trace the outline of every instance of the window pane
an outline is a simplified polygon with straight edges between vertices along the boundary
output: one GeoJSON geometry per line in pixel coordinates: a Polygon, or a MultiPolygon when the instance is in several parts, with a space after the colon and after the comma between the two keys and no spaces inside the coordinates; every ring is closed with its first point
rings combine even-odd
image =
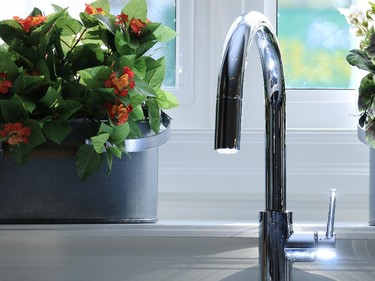
{"type": "MultiPolygon", "coordinates": [[[[148,14],[149,18],[156,22],[160,22],[176,30],[176,0],[157,0],[159,1],[152,0],[148,0],[148,5],[149,9],[148,14]]],[[[161,44],[157,44],[154,48],[158,50],[158,56],[164,56],[166,60],[166,72],[164,81],[162,85],[169,87],[175,87],[176,85],[176,38],[166,43],[161,44]]]]}
{"type": "Polygon", "coordinates": [[[351,72],[350,67],[345,59],[351,46],[351,37],[348,31],[348,25],[343,15],[338,12],[337,7],[347,8],[351,4],[351,0],[279,0],[278,13],[278,34],[284,63],[286,84],[288,88],[350,88],[351,72]]]}

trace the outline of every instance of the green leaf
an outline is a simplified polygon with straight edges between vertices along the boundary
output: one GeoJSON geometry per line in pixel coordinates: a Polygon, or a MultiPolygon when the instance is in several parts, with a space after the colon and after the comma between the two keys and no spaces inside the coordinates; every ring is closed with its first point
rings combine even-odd
{"type": "Polygon", "coordinates": [[[129,124],[126,123],[113,127],[113,133],[111,134],[109,139],[111,143],[117,144],[123,142],[124,142],[130,131],[130,129],[129,124]]]}
{"type": "Polygon", "coordinates": [[[97,18],[90,15],[85,12],[81,12],[79,15],[81,20],[84,25],[85,28],[91,28],[95,27],[99,25],[98,19],[97,18]]]}
{"type": "Polygon", "coordinates": [[[362,78],[360,86],[358,92],[359,93],[358,98],[358,110],[361,111],[365,111],[372,107],[373,99],[374,101],[375,89],[375,85],[372,74],[368,74],[362,78]]]}
{"type": "Polygon", "coordinates": [[[31,154],[33,150],[33,148],[31,145],[23,143],[20,143],[16,145],[11,145],[10,144],[9,149],[13,156],[16,162],[21,166],[25,163],[27,159],[31,154]]]}
{"type": "Polygon", "coordinates": [[[31,147],[35,147],[46,142],[46,140],[42,131],[42,129],[39,123],[36,121],[32,119],[29,119],[23,122],[24,126],[30,127],[31,129],[31,136],[29,136],[29,143],[28,143],[31,147]]]}
{"type": "Polygon", "coordinates": [[[18,78],[19,73],[17,65],[11,60],[9,53],[1,52],[0,53],[0,72],[4,72],[8,74],[8,79],[12,81],[16,80],[17,76],[18,78]]]}
{"type": "Polygon", "coordinates": [[[148,96],[154,96],[156,95],[155,91],[148,83],[143,80],[138,78],[139,77],[134,76],[133,80],[135,84],[135,86],[133,90],[134,91],[139,94],[141,95],[148,96]]]}
{"type": "Polygon", "coordinates": [[[133,91],[132,90],[129,94],[130,99],[130,103],[134,109],[140,105],[146,100],[147,96],[138,94],[133,91]]]}
{"type": "Polygon", "coordinates": [[[374,119],[370,119],[368,123],[366,124],[365,133],[365,139],[368,144],[372,147],[375,148],[375,123],[374,119]]]}
{"type": "Polygon", "coordinates": [[[73,100],[66,100],[66,106],[59,111],[59,120],[61,121],[65,121],[67,120],[75,113],[84,106],[80,102],[73,100]]]}
{"type": "MultiPolygon", "coordinates": [[[[163,82],[165,75],[165,68],[166,70],[165,60],[166,59],[162,58],[157,61],[160,65],[160,66],[151,70],[147,69],[147,73],[145,79],[152,88],[156,91],[160,88],[163,82]]],[[[151,65],[154,66],[155,64],[151,65]]]]}
{"type": "Polygon", "coordinates": [[[21,103],[27,112],[31,113],[35,110],[36,106],[35,102],[30,97],[26,96],[21,96],[15,95],[15,97],[19,99],[21,103]]]}
{"type": "Polygon", "coordinates": [[[61,35],[62,36],[77,35],[82,31],[83,27],[83,26],[80,21],[77,20],[73,18],[67,17],[60,17],[56,22],[55,26],[58,28],[61,35]]]}
{"type": "MultiPolygon", "coordinates": [[[[130,118],[129,119],[127,123],[128,125],[129,123],[130,131],[128,137],[129,138],[137,138],[142,137],[142,133],[139,127],[139,126],[136,121],[139,121],[132,118],[130,118]]],[[[132,113],[129,115],[132,117],[132,113]]],[[[125,145],[125,142],[124,143],[125,145]]]]}
{"type": "Polygon", "coordinates": [[[107,133],[111,135],[114,129],[115,128],[111,126],[106,124],[103,122],[101,122],[101,124],[99,128],[98,134],[105,133],[107,133]]]}
{"type": "Polygon", "coordinates": [[[44,78],[41,84],[46,84],[51,82],[50,78],[50,74],[49,71],[48,66],[45,60],[41,59],[35,64],[35,69],[39,74],[40,77],[44,77],[44,78]]]}
{"type": "Polygon", "coordinates": [[[170,109],[175,107],[179,105],[177,99],[172,93],[163,91],[164,90],[160,89],[157,92],[157,100],[158,106],[162,109],[170,109]]]}
{"type": "Polygon", "coordinates": [[[346,58],[348,62],[350,65],[358,67],[360,69],[375,73],[375,66],[367,55],[365,51],[354,49],[355,50],[351,50],[349,54],[346,58]]]}
{"type": "Polygon", "coordinates": [[[148,114],[150,126],[151,128],[155,133],[159,133],[160,129],[160,119],[161,121],[160,114],[160,110],[159,108],[156,100],[152,98],[146,100],[146,103],[148,107],[148,114]]]}
{"type": "Polygon", "coordinates": [[[51,4],[51,5],[53,8],[55,12],[59,12],[63,10],[63,8],[55,4],[51,4]]]}
{"type": "Polygon", "coordinates": [[[12,89],[15,93],[23,94],[31,90],[36,88],[41,85],[44,79],[44,77],[40,76],[36,76],[28,75],[24,73],[22,73],[14,82],[12,89]]]}
{"type": "Polygon", "coordinates": [[[0,21],[0,37],[4,42],[10,46],[14,46],[18,44],[23,41],[24,36],[26,36],[26,32],[22,29],[22,27],[17,21],[13,20],[2,20],[4,21],[0,21]]]}
{"type": "Polygon", "coordinates": [[[10,99],[6,100],[1,100],[0,98],[0,114],[6,122],[16,122],[20,119],[19,118],[27,114],[27,112],[25,108],[21,102],[20,99],[15,96],[10,99]]]}
{"type": "Polygon", "coordinates": [[[144,120],[145,118],[142,106],[140,105],[139,105],[135,107],[134,106],[132,112],[130,114],[131,119],[135,121],[144,120]]]}
{"type": "Polygon", "coordinates": [[[122,9],[121,13],[126,14],[129,16],[129,20],[133,19],[131,18],[138,19],[139,19],[145,22],[147,18],[147,5],[146,0],[132,0],[122,9]]]}
{"type": "Polygon", "coordinates": [[[139,58],[135,61],[134,68],[132,68],[133,71],[139,78],[144,79],[146,74],[146,64],[145,60],[141,57],[142,58],[139,58]]]}
{"type": "Polygon", "coordinates": [[[157,42],[157,39],[154,33],[162,24],[160,23],[154,22],[150,22],[146,24],[146,25],[142,30],[141,35],[137,38],[141,44],[149,41],[153,41],[157,42]]]}
{"type": "Polygon", "coordinates": [[[43,14],[41,10],[36,7],[35,6],[30,14],[30,16],[35,16],[33,17],[43,14]]]}
{"type": "Polygon", "coordinates": [[[92,145],[81,145],[78,150],[77,152],[76,159],[76,168],[77,174],[82,181],[99,169],[103,161],[103,159],[102,154],[97,154],[92,145]]]}
{"type": "Polygon", "coordinates": [[[100,134],[96,135],[98,136],[91,137],[92,144],[95,151],[99,154],[103,152],[105,143],[107,142],[110,136],[110,134],[106,133],[102,133],[100,134]]]}
{"type": "Polygon", "coordinates": [[[58,144],[62,144],[67,135],[71,134],[71,128],[68,122],[48,121],[46,123],[45,121],[43,128],[43,132],[46,138],[58,144]]]}
{"type": "Polygon", "coordinates": [[[70,53],[68,57],[68,61],[72,64],[72,72],[97,67],[102,65],[104,61],[104,50],[102,50],[100,44],[86,43],[87,44],[77,46],[73,49],[72,53],[70,53]]]}
{"type": "Polygon", "coordinates": [[[119,60],[120,66],[121,68],[122,66],[122,68],[126,66],[132,69],[134,66],[136,58],[136,55],[125,55],[121,56],[119,60]]]}
{"type": "Polygon", "coordinates": [[[117,30],[115,34],[115,46],[117,51],[121,56],[124,55],[128,55],[128,54],[133,52],[130,47],[124,36],[120,30],[117,30]]]}
{"type": "Polygon", "coordinates": [[[45,105],[50,108],[54,110],[58,109],[60,107],[65,107],[66,105],[66,104],[60,93],[55,89],[54,90],[53,86],[50,86],[47,91],[46,93],[40,101],[45,105]]]}
{"type": "Polygon", "coordinates": [[[177,33],[171,28],[165,25],[160,25],[156,30],[154,33],[155,36],[159,42],[165,42],[169,41],[173,39],[177,36],[177,33]]]}
{"type": "MultiPolygon", "coordinates": [[[[142,57],[144,58],[146,65],[147,73],[149,73],[148,76],[150,76],[150,73],[161,66],[161,62],[154,59],[151,57],[146,56],[142,57]]],[[[148,77],[148,81],[150,78],[151,77],[148,77]]]]}
{"type": "Polygon", "coordinates": [[[108,16],[100,14],[95,15],[93,16],[98,19],[98,21],[102,23],[108,31],[112,33],[112,34],[116,34],[117,29],[118,31],[118,26],[116,26],[114,22],[115,22],[114,18],[111,18],[108,16]]]}
{"type": "Polygon", "coordinates": [[[122,153],[125,152],[121,149],[115,146],[109,146],[108,149],[109,152],[116,157],[120,159],[122,158],[122,153]]]}
{"type": "Polygon", "coordinates": [[[94,90],[98,88],[103,88],[104,86],[104,81],[107,80],[112,72],[111,68],[107,66],[98,66],[96,67],[88,68],[80,71],[78,72],[81,78],[81,83],[87,86],[89,89],[94,90]]]}
{"type": "Polygon", "coordinates": [[[151,41],[148,41],[140,44],[138,48],[137,46],[136,54],[138,58],[139,57],[143,55],[152,48],[152,47],[156,45],[157,41],[155,40],[151,41]]]}
{"type": "Polygon", "coordinates": [[[107,176],[109,176],[110,175],[112,171],[113,159],[112,153],[109,151],[107,151],[106,155],[108,170],[107,176]]]}

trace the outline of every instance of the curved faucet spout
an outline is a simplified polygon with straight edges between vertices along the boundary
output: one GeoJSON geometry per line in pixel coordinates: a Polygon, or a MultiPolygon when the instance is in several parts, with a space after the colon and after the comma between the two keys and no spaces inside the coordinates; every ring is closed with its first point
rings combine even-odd
{"type": "Polygon", "coordinates": [[[285,86],[282,62],[280,52],[274,31],[265,16],[258,12],[251,12],[238,18],[233,24],[227,35],[221,68],[219,74],[216,115],[215,150],[232,153],[240,149],[240,141],[241,119],[243,82],[249,48],[255,37],[262,65],[264,83],[265,105],[265,114],[266,160],[266,211],[286,211],[286,197],[285,138],[286,121],[285,106],[285,86]]]}
{"type": "Polygon", "coordinates": [[[241,119],[243,82],[249,48],[254,38],[256,41],[261,61],[264,81],[265,107],[265,119],[266,207],[265,211],[260,211],[259,230],[259,281],[292,281],[292,263],[298,261],[315,261],[318,256],[319,248],[329,252],[332,258],[332,250],[335,246],[335,235],[333,231],[335,203],[335,190],[331,190],[331,195],[326,236],[315,233],[301,234],[293,232],[292,213],[286,210],[286,177],[285,144],[286,118],[286,101],[283,69],[280,52],[275,34],[271,26],[265,16],[257,12],[251,12],[238,18],[233,24],[227,36],[219,75],[216,112],[215,149],[224,153],[232,153],[239,150],[240,144],[241,119]]]}

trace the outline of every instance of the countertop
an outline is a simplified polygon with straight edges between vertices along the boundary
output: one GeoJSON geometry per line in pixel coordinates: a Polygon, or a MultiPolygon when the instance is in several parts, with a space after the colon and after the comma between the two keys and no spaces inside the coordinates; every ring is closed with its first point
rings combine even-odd
{"type": "MultiPolygon", "coordinates": [[[[58,224],[48,225],[0,225],[0,281],[7,281],[124,281],[239,281],[258,280],[258,223],[199,221],[163,221],[153,224],[111,225],[107,224],[85,225],[80,224],[62,225],[58,224]]],[[[313,281],[375,281],[375,227],[360,225],[338,224],[335,229],[337,236],[336,259],[330,262],[298,263],[294,265],[294,280],[313,281]]],[[[321,224],[294,225],[295,231],[324,231],[325,227],[321,224]]]]}

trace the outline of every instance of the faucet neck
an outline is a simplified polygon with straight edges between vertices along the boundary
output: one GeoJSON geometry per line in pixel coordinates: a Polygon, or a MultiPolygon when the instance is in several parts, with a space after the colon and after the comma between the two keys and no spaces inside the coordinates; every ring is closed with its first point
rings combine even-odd
{"type": "Polygon", "coordinates": [[[218,83],[216,130],[216,136],[215,149],[239,149],[240,141],[242,97],[244,76],[248,51],[253,40],[255,37],[261,61],[264,81],[265,109],[265,134],[266,141],[265,145],[266,181],[266,211],[286,211],[286,205],[285,137],[286,121],[285,104],[285,84],[280,52],[274,31],[265,16],[257,12],[251,12],[238,18],[233,24],[227,36],[218,83]]]}

